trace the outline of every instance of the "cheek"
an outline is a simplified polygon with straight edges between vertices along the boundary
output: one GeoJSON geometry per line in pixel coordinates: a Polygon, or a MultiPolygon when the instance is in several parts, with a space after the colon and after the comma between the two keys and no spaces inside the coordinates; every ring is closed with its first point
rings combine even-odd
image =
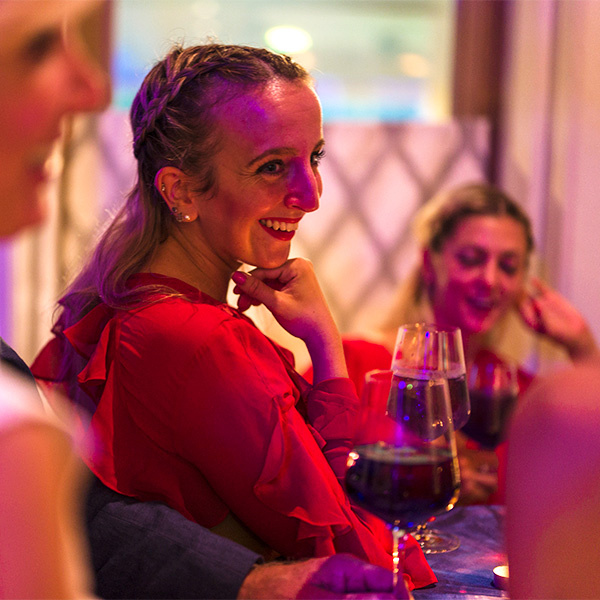
{"type": "Polygon", "coordinates": [[[506,282],[504,287],[505,291],[505,297],[508,301],[513,302],[519,297],[522,292],[524,288],[524,280],[522,277],[517,279],[511,279],[506,282]]]}
{"type": "Polygon", "coordinates": [[[452,261],[445,261],[436,266],[435,273],[435,277],[436,287],[442,290],[452,291],[456,292],[460,291],[462,287],[469,284],[474,278],[471,273],[452,261]]]}
{"type": "Polygon", "coordinates": [[[42,103],[36,103],[28,102],[25,104],[22,103],[18,106],[3,106],[2,114],[0,116],[0,129],[2,137],[2,145],[4,149],[10,147],[13,151],[18,148],[25,148],[33,141],[40,141],[46,128],[47,116],[47,106],[42,103]]]}

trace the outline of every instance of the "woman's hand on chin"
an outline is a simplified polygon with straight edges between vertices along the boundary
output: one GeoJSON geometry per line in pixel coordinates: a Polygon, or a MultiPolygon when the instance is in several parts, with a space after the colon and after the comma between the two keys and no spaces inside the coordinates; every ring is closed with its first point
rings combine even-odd
{"type": "Polygon", "coordinates": [[[279,267],[270,269],[257,268],[249,273],[235,272],[232,277],[236,285],[233,291],[239,295],[238,308],[243,311],[253,305],[264,304],[284,329],[290,334],[303,340],[306,344],[315,368],[315,382],[324,378],[347,376],[340,335],[318,282],[311,262],[302,258],[292,258],[279,267]]]}

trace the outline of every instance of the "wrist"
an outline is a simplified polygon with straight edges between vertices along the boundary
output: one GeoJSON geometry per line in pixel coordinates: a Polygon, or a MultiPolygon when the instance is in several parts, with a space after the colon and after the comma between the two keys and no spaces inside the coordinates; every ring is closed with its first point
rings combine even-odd
{"type": "Polygon", "coordinates": [[[571,344],[567,345],[567,351],[572,361],[579,361],[587,359],[599,353],[599,349],[591,332],[588,328],[584,333],[576,338],[571,344]]]}
{"type": "Polygon", "coordinates": [[[321,337],[315,337],[305,341],[313,366],[313,382],[318,383],[327,379],[348,377],[348,373],[343,348],[341,337],[336,329],[336,335],[321,337]]]}

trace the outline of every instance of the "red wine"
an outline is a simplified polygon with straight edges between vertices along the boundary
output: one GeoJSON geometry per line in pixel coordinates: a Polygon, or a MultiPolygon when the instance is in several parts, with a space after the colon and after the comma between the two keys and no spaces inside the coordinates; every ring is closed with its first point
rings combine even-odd
{"type": "Polygon", "coordinates": [[[489,393],[473,390],[470,392],[471,402],[471,414],[467,424],[460,430],[483,446],[492,449],[497,447],[505,438],[506,432],[511,415],[517,399],[516,395],[509,392],[489,393]]]}
{"type": "Polygon", "coordinates": [[[458,467],[454,465],[451,452],[445,449],[432,447],[421,451],[405,447],[393,447],[380,443],[356,447],[350,455],[349,468],[346,474],[346,489],[350,498],[373,514],[389,523],[395,523],[404,528],[410,528],[444,511],[456,502],[459,488],[458,467]]]}

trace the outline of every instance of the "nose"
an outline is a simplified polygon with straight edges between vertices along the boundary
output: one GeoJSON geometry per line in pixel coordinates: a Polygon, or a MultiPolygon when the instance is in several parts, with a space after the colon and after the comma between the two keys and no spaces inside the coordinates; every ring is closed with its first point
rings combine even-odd
{"type": "Polygon", "coordinates": [[[109,78],[96,61],[92,59],[80,40],[76,39],[69,39],[65,45],[66,68],[68,69],[64,88],[66,100],[65,105],[65,112],[78,112],[100,110],[108,105],[110,98],[110,89],[109,78]]]}
{"type": "Polygon", "coordinates": [[[498,267],[493,260],[488,260],[482,267],[480,276],[481,280],[485,282],[489,288],[494,288],[499,284],[500,280],[500,272],[498,267]]]}
{"type": "Polygon", "coordinates": [[[307,165],[294,165],[290,170],[289,189],[284,200],[286,207],[291,208],[298,208],[306,212],[312,212],[318,209],[319,205],[319,201],[322,191],[322,184],[321,177],[316,167],[311,164],[307,165]]]}

